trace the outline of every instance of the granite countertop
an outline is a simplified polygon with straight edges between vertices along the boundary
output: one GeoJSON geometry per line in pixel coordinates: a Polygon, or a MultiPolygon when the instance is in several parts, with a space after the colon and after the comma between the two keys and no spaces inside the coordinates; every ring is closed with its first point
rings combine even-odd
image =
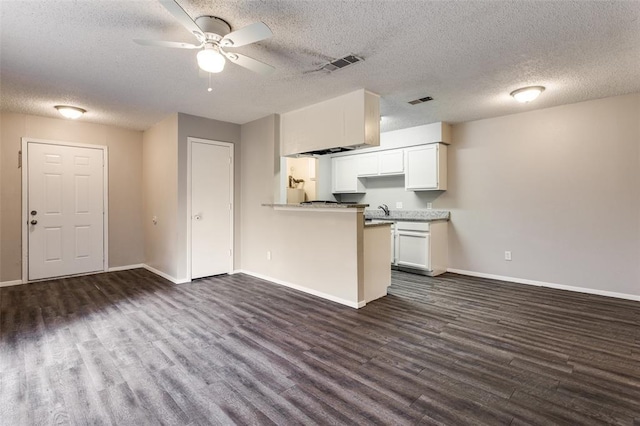
{"type": "Polygon", "coordinates": [[[269,203],[265,203],[261,206],[268,207],[296,208],[305,209],[325,209],[348,208],[359,208],[363,209],[369,206],[369,204],[285,204],[269,203]]]}
{"type": "Polygon", "coordinates": [[[411,221],[420,222],[441,221],[439,220],[448,221],[450,218],[450,212],[446,210],[424,209],[426,210],[390,210],[389,216],[385,216],[383,211],[379,209],[374,210],[368,208],[365,212],[365,219],[385,220],[392,221],[411,221]]]}

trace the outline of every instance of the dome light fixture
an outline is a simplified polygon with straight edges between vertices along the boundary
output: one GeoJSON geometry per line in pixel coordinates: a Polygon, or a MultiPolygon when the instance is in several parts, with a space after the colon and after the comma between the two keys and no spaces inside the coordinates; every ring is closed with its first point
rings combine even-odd
{"type": "Polygon", "coordinates": [[[520,103],[527,103],[532,101],[536,99],[546,88],[542,86],[528,86],[530,87],[525,87],[515,90],[509,94],[520,103]]]}
{"type": "Polygon", "coordinates": [[[61,115],[66,118],[73,119],[77,119],[83,115],[87,111],[78,107],[62,105],[56,105],[55,107],[61,115]]]}
{"type": "Polygon", "coordinates": [[[197,55],[197,61],[199,66],[203,71],[211,73],[217,73],[221,72],[224,68],[226,62],[224,57],[217,46],[212,44],[206,44],[203,50],[199,51],[197,55]]]}

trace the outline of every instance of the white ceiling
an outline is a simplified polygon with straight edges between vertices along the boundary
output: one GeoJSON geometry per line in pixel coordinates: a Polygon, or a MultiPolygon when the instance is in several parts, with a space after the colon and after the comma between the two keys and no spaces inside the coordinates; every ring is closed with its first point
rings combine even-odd
{"type": "Polygon", "coordinates": [[[82,120],[144,130],[171,113],[180,112],[242,124],[272,113],[284,112],[363,87],[381,95],[382,114],[388,117],[383,123],[383,131],[440,121],[459,122],[640,91],[640,1],[399,1],[265,0],[259,1],[177,0],[191,16],[214,15],[227,20],[234,30],[261,20],[273,30],[274,37],[236,50],[277,67],[277,71],[266,78],[229,63],[222,73],[213,76],[212,93],[207,92],[207,80],[199,77],[194,51],[148,47],[133,44],[132,39],[152,39],[196,42],[194,38],[156,0],[0,0],[0,107],[5,111],[56,117],[55,104],[72,104],[89,110],[82,120]],[[508,96],[511,91],[525,85],[545,85],[548,90],[533,104],[520,105],[508,96]],[[365,61],[333,73],[317,70],[328,61],[351,53],[363,57],[365,61]],[[412,107],[407,101],[430,95],[436,100],[412,107]]]}

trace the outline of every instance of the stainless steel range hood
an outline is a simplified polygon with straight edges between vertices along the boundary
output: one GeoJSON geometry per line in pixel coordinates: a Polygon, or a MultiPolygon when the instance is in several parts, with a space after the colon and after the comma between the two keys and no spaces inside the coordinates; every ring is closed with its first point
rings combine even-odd
{"type": "Polygon", "coordinates": [[[295,157],[306,155],[318,156],[353,150],[359,147],[369,147],[380,146],[380,123],[379,96],[364,89],[356,91],[296,110],[281,114],[281,151],[283,156],[295,157]]]}

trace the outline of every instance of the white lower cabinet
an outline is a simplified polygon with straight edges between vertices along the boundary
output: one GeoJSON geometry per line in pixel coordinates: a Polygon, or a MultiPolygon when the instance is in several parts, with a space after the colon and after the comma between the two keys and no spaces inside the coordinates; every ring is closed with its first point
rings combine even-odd
{"type": "Polygon", "coordinates": [[[406,268],[433,276],[446,272],[448,260],[447,222],[404,222],[398,221],[395,225],[393,237],[394,247],[392,258],[392,265],[401,268],[406,268]]]}

